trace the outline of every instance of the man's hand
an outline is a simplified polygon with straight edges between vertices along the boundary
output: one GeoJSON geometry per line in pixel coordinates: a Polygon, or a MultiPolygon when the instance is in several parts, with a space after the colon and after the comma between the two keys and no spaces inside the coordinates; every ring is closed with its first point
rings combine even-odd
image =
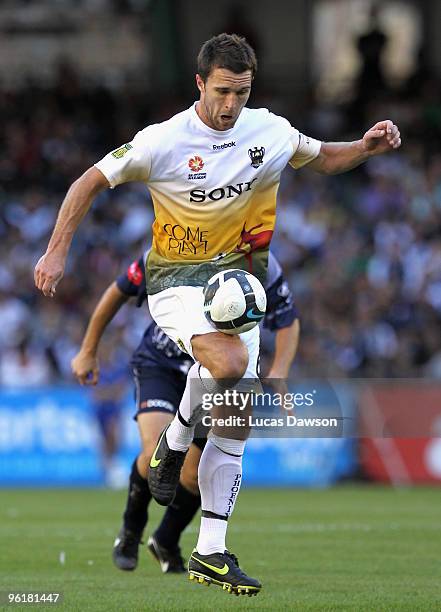
{"type": "Polygon", "coordinates": [[[279,405],[280,411],[282,415],[288,414],[289,415],[294,415],[294,412],[291,406],[288,407],[285,403],[289,391],[286,378],[283,378],[279,375],[275,374],[270,371],[267,377],[262,380],[263,384],[268,386],[273,392],[273,393],[278,395],[281,401],[279,405]]]}
{"type": "Polygon", "coordinates": [[[96,355],[80,350],[78,354],[72,359],[71,364],[72,371],[81,385],[97,385],[99,374],[99,363],[96,355]]]}
{"type": "Polygon", "coordinates": [[[47,297],[54,297],[57,286],[64,274],[65,258],[54,253],[47,253],[39,259],[34,271],[34,279],[36,287],[47,297]]]}
{"type": "Polygon", "coordinates": [[[35,285],[46,296],[54,297],[57,286],[63,276],[66,260],[74,234],[80,222],[89,209],[95,196],[110,185],[105,176],[96,167],[91,167],[78,179],[71,185],[62,204],[45,254],[40,259],[35,269],[34,274],[35,285]]]}
{"type": "Polygon", "coordinates": [[[401,146],[401,142],[400,133],[397,126],[390,120],[386,120],[377,123],[365,133],[362,139],[362,144],[366,152],[374,155],[383,153],[397,149],[401,146]]]}

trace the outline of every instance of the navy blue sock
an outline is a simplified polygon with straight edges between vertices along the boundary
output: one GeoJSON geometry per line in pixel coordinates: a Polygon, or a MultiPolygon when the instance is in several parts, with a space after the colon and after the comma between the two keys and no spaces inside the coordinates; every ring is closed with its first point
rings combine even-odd
{"type": "Polygon", "coordinates": [[[199,495],[194,495],[179,483],[177,487],[175,496],[173,502],[168,506],[161,522],[154,534],[160,545],[171,550],[175,549],[178,545],[180,537],[184,529],[191,521],[200,507],[201,500],[199,495]]]}
{"type": "Polygon", "coordinates": [[[152,497],[147,480],[139,474],[137,466],[137,459],[134,460],[130,476],[128,494],[126,508],[123,517],[124,527],[133,532],[141,537],[143,531],[147,523],[148,515],[148,505],[152,497]]]}

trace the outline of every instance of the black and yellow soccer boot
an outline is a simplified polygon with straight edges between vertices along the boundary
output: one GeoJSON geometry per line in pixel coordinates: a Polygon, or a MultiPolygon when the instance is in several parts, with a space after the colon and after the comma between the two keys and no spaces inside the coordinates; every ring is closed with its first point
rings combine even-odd
{"type": "Polygon", "coordinates": [[[256,595],[261,590],[262,586],[259,581],[246,575],[239,566],[237,557],[233,554],[226,550],[222,553],[215,553],[207,555],[201,555],[195,549],[190,557],[188,565],[189,579],[197,583],[209,585],[214,584],[220,586],[229,593],[237,595],[246,595],[251,596],[256,595]]]}
{"type": "Polygon", "coordinates": [[[155,450],[151,458],[149,466],[148,481],[150,491],[153,497],[160,505],[167,506],[172,502],[175,495],[176,488],[179,481],[181,469],[187,453],[170,449],[167,442],[166,433],[168,426],[163,430],[155,450]]]}

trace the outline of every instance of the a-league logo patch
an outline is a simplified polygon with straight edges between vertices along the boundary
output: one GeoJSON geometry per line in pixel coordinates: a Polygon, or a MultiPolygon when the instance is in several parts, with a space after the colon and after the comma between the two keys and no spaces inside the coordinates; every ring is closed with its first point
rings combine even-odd
{"type": "Polygon", "coordinates": [[[248,151],[248,154],[251,160],[251,165],[253,168],[257,168],[263,164],[263,158],[265,154],[265,149],[263,146],[259,148],[255,146],[252,150],[251,147],[248,151]]]}
{"type": "Polygon", "coordinates": [[[128,143],[112,152],[112,156],[113,156],[117,159],[119,159],[123,157],[127,152],[128,151],[133,148],[131,144],[129,143],[128,143]]]}
{"type": "Polygon", "coordinates": [[[193,157],[188,160],[188,166],[192,172],[188,174],[188,180],[196,180],[196,179],[200,180],[206,178],[206,173],[201,171],[204,166],[204,162],[202,158],[198,155],[194,155],[193,157]]]}
{"type": "Polygon", "coordinates": [[[193,156],[188,162],[188,165],[192,172],[200,172],[204,166],[204,163],[201,157],[197,155],[193,156]]]}
{"type": "Polygon", "coordinates": [[[184,342],[180,339],[177,339],[176,343],[181,350],[182,351],[186,353],[187,352],[185,346],[184,342]]]}

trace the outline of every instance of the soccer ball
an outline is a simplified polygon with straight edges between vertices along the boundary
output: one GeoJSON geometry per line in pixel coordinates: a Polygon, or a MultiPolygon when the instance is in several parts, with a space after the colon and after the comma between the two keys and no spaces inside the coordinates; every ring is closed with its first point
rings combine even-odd
{"type": "Polygon", "coordinates": [[[258,279],[251,274],[239,269],[231,269],[217,273],[208,280],[204,288],[204,312],[207,319],[217,330],[230,335],[243,333],[255,327],[265,315],[267,301],[264,288],[258,279]]]}

